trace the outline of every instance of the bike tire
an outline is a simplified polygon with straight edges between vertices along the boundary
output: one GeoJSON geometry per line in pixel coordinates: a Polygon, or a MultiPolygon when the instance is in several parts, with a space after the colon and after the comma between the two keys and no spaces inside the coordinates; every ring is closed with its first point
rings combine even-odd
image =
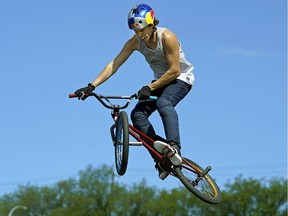
{"type": "Polygon", "coordinates": [[[115,158],[116,170],[119,175],[124,175],[126,171],[128,163],[129,149],[129,129],[127,113],[125,111],[121,111],[119,114],[116,126],[115,147],[115,158]]]}
{"type": "Polygon", "coordinates": [[[207,174],[201,178],[200,178],[198,183],[196,180],[201,176],[200,175],[204,170],[203,168],[198,165],[198,164],[187,158],[182,157],[182,162],[181,166],[175,167],[175,171],[179,179],[185,187],[197,197],[203,201],[212,204],[216,204],[220,203],[222,198],[220,190],[218,186],[208,173],[207,174]]]}

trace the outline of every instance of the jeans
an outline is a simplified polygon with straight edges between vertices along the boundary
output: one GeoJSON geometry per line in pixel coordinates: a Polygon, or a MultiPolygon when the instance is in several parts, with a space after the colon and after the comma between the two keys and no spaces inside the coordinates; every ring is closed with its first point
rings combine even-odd
{"type": "Polygon", "coordinates": [[[183,81],[176,79],[167,85],[159,89],[152,91],[151,95],[159,97],[156,101],[147,100],[143,101],[139,101],[134,108],[131,113],[131,119],[134,126],[142,132],[147,135],[153,139],[157,139],[157,136],[152,125],[148,119],[151,114],[156,110],[158,111],[161,117],[163,123],[166,139],[168,143],[172,143],[177,145],[181,148],[179,125],[178,115],[175,109],[175,107],[187,94],[191,89],[193,87],[183,81]]]}

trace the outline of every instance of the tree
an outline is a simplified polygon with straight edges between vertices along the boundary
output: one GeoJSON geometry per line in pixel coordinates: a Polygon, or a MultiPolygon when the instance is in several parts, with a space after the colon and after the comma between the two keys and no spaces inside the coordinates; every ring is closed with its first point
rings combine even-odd
{"type": "Polygon", "coordinates": [[[208,204],[200,200],[183,187],[175,188],[171,190],[160,190],[154,187],[148,187],[145,179],[138,183],[131,186],[123,185],[116,181],[116,177],[112,167],[104,165],[96,169],[90,165],[84,171],[80,171],[78,178],[71,178],[67,180],[58,182],[54,185],[41,187],[31,185],[21,186],[13,193],[5,195],[0,198],[0,215],[8,215],[8,213],[15,205],[23,205],[28,207],[28,211],[17,211],[12,215],[21,216],[41,216],[111,216],[132,216],[136,215],[143,216],[180,216],[184,215],[219,216],[237,216],[250,215],[257,216],[276,215],[282,216],[287,215],[287,179],[279,178],[275,178],[268,180],[237,177],[233,183],[226,184],[222,191],[223,200],[220,204],[214,205],[208,204]]]}
{"type": "Polygon", "coordinates": [[[58,191],[58,201],[60,204],[58,208],[54,210],[51,214],[52,216],[65,215],[77,216],[84,215],[95,216],[100,215],[111,215],[114,210],[115,203],[117,200],[117,196],[123,196],[126,192],[126,187],[119,184],[115,182],[115,175],[112,168],[105,165],[98,169],[93,168],[90,164],[85,171],[79,171],[79,180],[71,179],[68,183],[67,181],[61,182],[57,184],[56,189],[58,191]]]}

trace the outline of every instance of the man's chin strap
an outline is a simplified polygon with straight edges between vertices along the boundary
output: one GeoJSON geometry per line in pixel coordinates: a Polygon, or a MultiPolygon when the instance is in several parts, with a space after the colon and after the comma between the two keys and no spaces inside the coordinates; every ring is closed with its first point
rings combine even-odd
{"type": "Polygon", "coordinates": [[[152,31],[150,38],[149,39],[150,42],[156,41],[156,31],[157,29],[154,25],[152,31]]]}

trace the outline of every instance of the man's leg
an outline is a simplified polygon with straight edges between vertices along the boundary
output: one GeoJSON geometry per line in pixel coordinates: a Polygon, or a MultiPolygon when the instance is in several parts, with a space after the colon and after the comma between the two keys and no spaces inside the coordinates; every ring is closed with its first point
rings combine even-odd
{"type": "Polygon", "coordinates": [[[181,146],[180,137],[179,122],[178,115],[175,109],[175,107],[187,94],[190,90],[191,86],[184,82],[180,80],[175,80],[165,88],[161,95],[158,99],[156,103],[156,106],[159,113],[162,119],[162,120],[164,127],[166,138],[169,144],[173,145],[177,145],[177,146],[180,151],[181,146]]]}

